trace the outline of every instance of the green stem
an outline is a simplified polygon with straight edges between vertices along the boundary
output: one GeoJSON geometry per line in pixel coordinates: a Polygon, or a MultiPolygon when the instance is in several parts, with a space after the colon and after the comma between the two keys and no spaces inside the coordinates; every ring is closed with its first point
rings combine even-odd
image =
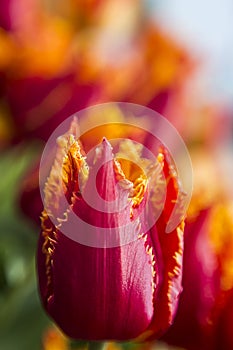
{"type": "Polygon", "coordinates": [[[100,342],[89,342],[88,345],[88,350],[103,350],[105,349],[105,345],[107,344],[100,342]]]}

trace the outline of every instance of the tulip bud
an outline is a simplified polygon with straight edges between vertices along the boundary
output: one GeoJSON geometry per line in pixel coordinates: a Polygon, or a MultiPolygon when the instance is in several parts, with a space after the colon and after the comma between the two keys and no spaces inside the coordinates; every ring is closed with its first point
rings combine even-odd
{"type": "Polygon", "coordinates": [[[183,242],[183,220],[170,233],[166,233],[168,222],[176,203],[183,201],[176,172],[166,149],[161,148],[155,161],[143,158],[139,147],[130,140],[121,141],[118,154],[113,154],[113,148],[105,137],[89,159],[86,158],[81,142],[77,140],[72,126],[70,132],[59,138],[56,158],[44,188],[44,199],[45,207],[41,219],[41,231],[38,250],[38,266],[39,286],[42,302],[47,312],[68,336],[75,339],[96,340],[114,339],[123,341],[136,338],[140,340],[159,338],[173,321],[181,289],[183,242]],[[97,245],[80,243],[79,237],[86,237],[91,233],[97,245]],[[80,218],[76,225],[72,222],[74,215],[80,218]],[[106,239],[106,246],[97,244],[106,239]],[[70,228],[73,236],[65,234],[70,228]]]}

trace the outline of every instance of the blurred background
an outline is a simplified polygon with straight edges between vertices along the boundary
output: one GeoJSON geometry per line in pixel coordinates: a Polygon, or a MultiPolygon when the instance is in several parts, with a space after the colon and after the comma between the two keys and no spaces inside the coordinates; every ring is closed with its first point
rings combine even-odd
{"type": "Polygon", "coordinates": [[[185,240],[184,273],[183,282],[184,290],[174,324],[158,343],[141,345],[133,344],[107,344],[108,349],[200,349],[233,350],[233,336],[231,330],[233,319],[233,191],[232,183],[233,165],[233,45],[232,0],[197,1],[173,0],[107,0],[1,0],[0,7],[0,219],[0,348],[6,350],[18,349],[27,350],[59,350],[86,348],[85,343],[71,343],[55,327],[42,310],[38,296],[35,269],[35,258],[39,227],[39,216],[42,208],[38,185],[38,165],[43,146],[51,133],[65,118],[87,106],[108,101],[122,101],[142,104],[159,112],[174,124],[185,141],[192,159],[194,171],[194,191],[188,214],[185,240]]]}

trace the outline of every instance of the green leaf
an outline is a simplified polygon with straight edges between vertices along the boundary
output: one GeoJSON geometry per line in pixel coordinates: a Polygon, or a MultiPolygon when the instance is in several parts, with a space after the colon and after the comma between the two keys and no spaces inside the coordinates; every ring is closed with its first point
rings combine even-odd
{"type": "Polygon", "coordinates": [[[17,202],[18,193],[23,175],[31,165],[38,157],[38,147],[33,145],[20,145],[0,155],[0,219],[0,328],[0,349],[9,350],[15,349],[20,350],[41,350],[42,347],[41,342],[42,335],[45,329],[50,323],[42,307],[38,296],[36,275],[35,270],[35,257],[38,235],[37,229],[31,225],[20,213],[20,209],[17,202]]]}

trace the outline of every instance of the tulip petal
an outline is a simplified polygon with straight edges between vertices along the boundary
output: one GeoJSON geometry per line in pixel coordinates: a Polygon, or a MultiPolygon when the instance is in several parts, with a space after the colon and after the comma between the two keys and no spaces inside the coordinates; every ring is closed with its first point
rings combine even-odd
{"type": "Polygon", "coordinates": [[[159,156],[163,164],[163,170],[166,181],[166,188],[167,190],[164,208],[156,224],[152,228],[150,234],[154,246],[160,246],[160,269],[159,273],[160,279],[159,289],[154,299],[155,314],[151,324],[146,333],[142,335],[142,339],[145,338],[154,339],[160,337],[171,324],[174,318],[177,307],[179,296],[182,290],[182,268],[183,246],[183,237],[184,225],[182,221],[171,233],[166,233],[166,227],[169,219],[179,195],[179,187],[176,174],[173,167],[171,165],[171,161],[167,152],[164,148],[159,156]]]}
{"type": "MultiPolygon", "coordinates": [[[[46,308],[48,312],[56,321],[66,334],[73,338],[98,340],[103,339],[115,339],[122,340],[135,338],[149,326],[154,311],[152,300],[151,271],[151,264],[149,255],[145,254],[144,240],[140,240],[121,247],[113,248],[94,248],[85,246],[71,240],[57,231],[57,243],[53,255],[53,261],[51,270],[53,281],[53,291],[47,303],[46,308]]],[[[38,265],[40,280],[40,285],[45,276],[42,258],[38,260],[42,263],[38,265]]]]}
{"type": "Polygon", "coordinates": [[[184,289],[180,299],[178,310],[173,324],[163,338],[170,344],[190,349],[212,349],[211,340],[209,334],[211,323],[213,303],[216,298],[219,285],[219,278],[217,270],[217,264],[216,259],[208,237],[208,226],[209,208],[199,212],[195,219],[186,223],[184,239],[184,258],[183,285],[184,289]]]}

